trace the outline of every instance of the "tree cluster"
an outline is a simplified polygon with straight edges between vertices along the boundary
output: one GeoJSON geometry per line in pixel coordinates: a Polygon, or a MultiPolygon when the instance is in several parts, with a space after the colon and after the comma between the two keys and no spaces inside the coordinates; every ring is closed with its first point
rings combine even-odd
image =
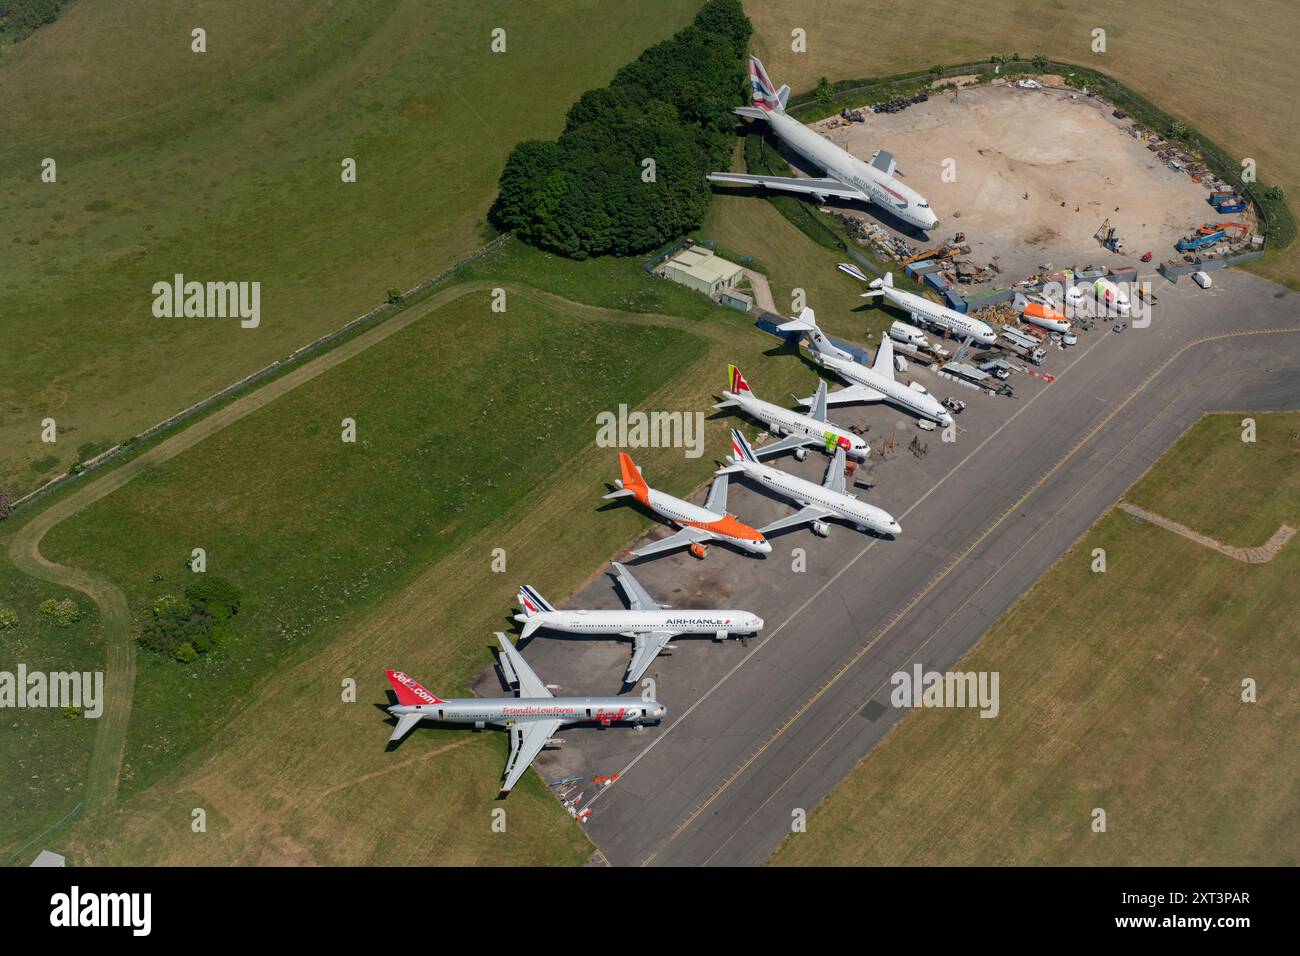
{"type": "Polygon", "coordinates": [[[239,588],[229,580],[204,573],[186,586],[182,596],[169,593],[158,598],[147,610],[138,640],[144,647],[187,664],[217,646],[242,603],[242,594],[239,588]]]}
{"type": "Polygon", "coordinates": [[[495,221],[529,243],[577,259],[599,254],[632,254],[650,249],[701,225],[711,197],[705,174],[727,166],[736,124],[731,109],[744,102],[743,59],[752,28],[738,0],[708,0],[691,25],[621,68],[607,87],[589,91],[570,108],[562,134],[556,141],[524,140],[511,153],[500,178],[499,195],[492,212],[495,221]]]}

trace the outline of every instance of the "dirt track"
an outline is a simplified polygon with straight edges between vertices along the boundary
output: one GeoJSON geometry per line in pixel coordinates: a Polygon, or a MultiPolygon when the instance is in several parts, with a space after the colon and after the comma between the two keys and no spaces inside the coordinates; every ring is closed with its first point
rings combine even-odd
{"type": "Polygon", "coordinates": [[[706,324],[663,315],[624,313],[578,303],[532,288],[506,283],[478,282],[451,286],[419,306],[409,309],[204,417],[117,468],[95,478],[36,514],[18,529],[11,542],[8,555],[16,567],[29,575],[80,591],[95,603],[101,615],[106,655],[106,681],[104,711],[99,719],[87,774],[83,802],[86,813],[113,802],[117,792],[130,717],[136,668],[129,608],[124,593],[112,581],[86,571],[49,561],[40,552],[41,541],[52,528],[126,485],[137,476],[195,446],[203,440],[429,315],[459,297],[501,286],[514,293],[569,312],[588,315],[618,314],[623,322],[668,325],[710,338],[719,339],[718,330],[706,324]]]}

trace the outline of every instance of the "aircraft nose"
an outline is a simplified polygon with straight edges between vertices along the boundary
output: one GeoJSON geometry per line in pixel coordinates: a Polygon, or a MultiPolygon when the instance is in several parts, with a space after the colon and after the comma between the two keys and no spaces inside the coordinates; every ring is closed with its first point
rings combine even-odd
{"type": "Polygon", "coordinates": [[[901,535],[901,527],[896,521],[890,524],[889,533],[894,536],[901,535]]]}
{"type": "Polygon", "coordinates": [[[767,554],[772,551],[772,545],[766,539],[762,539],[755,545],[757,553],[767,554]]]}
{"type": "Polygon", "coordinates": [[[761,617],[755,616],[753,625],[755,629],[760,630],[765,626],[764,620],[761,617]]]}

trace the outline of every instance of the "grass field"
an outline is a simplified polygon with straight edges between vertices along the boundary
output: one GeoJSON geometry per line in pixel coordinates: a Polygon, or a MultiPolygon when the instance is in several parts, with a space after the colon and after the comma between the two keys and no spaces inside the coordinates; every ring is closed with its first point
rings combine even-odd
{"type": "MultiPolygon", "coordinates": [[[[1024,59],[1038,53],[1097,68],[1136,90],[1175,116],[1184,117],[1234,155],[1257,159],[1260,180],[1283,186],[1293,208],[1300,193],[1300,144],[1296,124],[1280,119],[1287,113],[1291,92],[1300,86],[1300,30],[1289,27],[1293,7],[1284,0],[1258,0],[1221,31],[1213,28],[1223,8],[1209,0],[1155,0],[1136,9],[1122,0],[1096,0],[1085,5],[1052,2],[983,4],[975,16],[968,2],[940,0],[925,7],[925,22],[934,25],[918,43],[914,7],[900,0],[874,4],[868,17],[853,0],[831,0],[812,9],[788,0],[750,0],[745,6],[756,32],[750,47],[762,58],[774,83],[789,83],[796,92],[812,88],[823,74],[833,80],[886,75],[1018,51],[1024,59]],[[806,30],[806,53],[791,52],[791,30],[806,30]],[[1093,29],[1106,30],[1106,53],[1092,53],[1093,29]]],[[[1270,257],[1256,271],[1295,287],[1300,285],[1300,243],[1270,257]]],[[[932,197],[938,209],[942,197],[932,197]]]]}
{"type": "MultiPolygon", "coordinates": [[[[1072,865],[1296,865],[1300,860],[1300,824],[1294,810],[1300,763],[1294,743],[1300,708],[1299,623],[1294,612],[1294,583],[1300,571],[1300,548],[1293,539],[1270,563],[1247,565],[1114,509],[1101,519],[992,629],[956,669],[1001,672],[1001,714],[990,721],[969,710],[921,710],[907,716],[811,815],[807,833],[788,837],[771,862],[781,865],[1067,864],[1072,865]],[[1250,705],[1241,700],[1243,678],[1257,680],[1260,700],[1250,705]],[[1091,812],[1098,806],[1107,812],[1107,832],[1091,832],[1091,812]],[[1106,550],[1107,572],[1091,573],[1092,551],[1106,550]]],[[[1204,418],[1129,491],[1132,502],[1238,547],[1260,545],[1283,522],[1300,525],[1300,413],[1257,415],[1260,438],[1254,445],[1240,441],[1240,414],[1204,418]]]]}
{"type": "Polygon", "coordinates": [[[390,287],[408,288],[478,247],[488,235],[485,216],[507,153],[519,139],[558,133],[567,107],[586,89],[606,83],[616,69],[687,22],[698,7],[696,0],[671,0],[650,17],[634,15],[632,4],[564,0],[533,16],[502,0],[479,3],[285,0],[273,4],[200,2],[181,8],[155,0],[126,0],[109,5],[78,2],[0,60],[0,215],[8,235],[0,284],[8,340],[22,347],[0,349],[0,486],[19,494],[380,303],[390,287]],[[180,272],[192,280],[261,281],[261,326],[242,330],[233,319],[154,319],[151,286],[180,272]],[[50,415],[60,424],[57,444],[40,443],[40,421],[50,415]],[[489,52],[490,30],[507,28],[507,53],[489,52]],[[208,53],[190,52],[190,29],[206,28],[208,53]],[[57,182],[40,182],[41,162],[47,156],[57,161],[57,182]],[[342,158],[357,160],[357,182],[341,182],[342,158]]]}
{"type": "MultiPolygon", "coordinates": [[[[0,765],[5,786],[0,787],[0,865],[5,865],[20,846],[71,811],[78,803],[96,725],[93,719],[67,717],[61,710],[8,710],[0,711],[0,765]]],[[[79,593],[28,577],[0,559],[0,607],[18,612],[18,627],[0,631],[0,671],[15,674],[20,663],[31,671],[103,671],[99,623],[96,606],[79,593]],[[38,614],[37,608],[46,599],[74,599],[81,612],[81,620],[70,628],[58,627],[38,614]]],[[[0,555],[7,549],[8,534],[0,536],[0,555]]],[[[15,862],[25,865],[32,860],[20,857],[15,862]]],[[[30,855],[33,859],[40,848],[33,846],[30,855]]]]}
{"type": "MultiPolygon", "coordinates": [[[[458,693],[487,662],[490,631],[503,625],[520,574],[555,596],[572,593],[612,554],[643,531],[649,520],[631,508],[598,513],[599,495],[613,474],[612,452],[593,447],[594,409],[626,401],[655,408],[701,408],[721,388],[726,361],[739,361],[778,393],[807,386],[814,373],[787,356],[764,357],[774,341],[752,329],[752,320],[646,274],[633,260],[557,261],[513,242],[466,270],[475,291],[133,482],[50,531],[42,550],[56,561],[97,571],[120,583],[135,607],[184,582],[184,559],[201,536],[211,570],[240,582],[246,594],[236,645],[192,669],[141,654],[120,809],[90,818],[70,835],[79,858],[96,861],[365,862],[389,852],[392,813],[422,832],[446,834],[453,816],[489,809],[506,749],[501,735],[432,731],[412,736],[395,757],[382,752],[383,717],[365,704],[384,701],[383,668],[399,663],[441,692],[458,693]],[[688,317],[608,312],[511,284],[507,317],[486,313],[486,288],[522,276],[594,301],[685,312],[688,317]],[[189,840],[188,811],[199,804],[220,809],[220,847],[189,840]],[[426,789],[419,800],[389,796],[388,777],[400,791],[406,758],[426,789]],[[358,420],[359,446],[341,446],[336,428],[345,413],[358,420]],[[338,704],[339,681],[355,675],[362,706],[338,704]],[[489,573],[490,549],[507,547],[511,574],[489,573]],[[491,446],[496,435],[523,436],[524,448],[491,446]],[[484,475],[498,486],[488,495],[473,486],[484,475]],[[547,440],[537,443],[537,421],[551,422],[547,440]],[[443,407],[455,407],[454,420],[437,421],[443,407]],[[476,348],[476,362],[463,362],[464,348],[476,348]]],[[[532,775],[509,809],[522,840],[493,842],[485,822],[483,840],[413,842],[400,857],[405,862],[570,862],[588,846],[532,775]]],[[[642,453],[658,484],[685,494],[707,479],[731,418],[710,420],[706,456],[693,461],[672,450],[642,453]]]]}

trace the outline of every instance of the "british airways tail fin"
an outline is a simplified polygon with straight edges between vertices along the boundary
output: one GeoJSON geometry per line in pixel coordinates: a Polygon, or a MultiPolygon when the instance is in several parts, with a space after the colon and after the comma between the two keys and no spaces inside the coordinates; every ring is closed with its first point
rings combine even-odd
{"type": "Polygon", "coordinates": [[[749,59],[749,72],[751,87],[751,103],[756,107],[766,112],[784,113],[790,87],[783,85],[779,91],[774,87],[761,62],[752,55],[749,59]]]}

